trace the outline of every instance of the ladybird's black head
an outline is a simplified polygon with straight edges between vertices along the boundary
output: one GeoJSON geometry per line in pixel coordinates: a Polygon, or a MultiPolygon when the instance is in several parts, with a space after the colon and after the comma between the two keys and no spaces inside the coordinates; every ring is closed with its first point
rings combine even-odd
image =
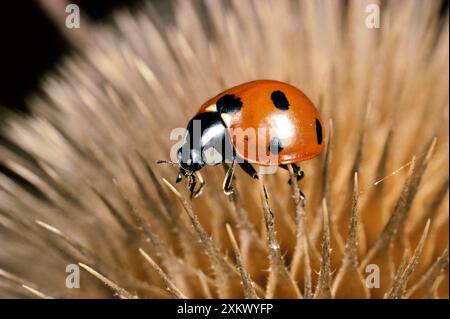
{"type": "Polygon", "coordinates": [[[233,147],[227,129],[218,112],[204,112],[197,115],[190,120],[181,146],[177,150],[176,154],[177,158],[176,161],[161,160],[156,163],[165,163],[178,166],[179,170],[176,180],[177,184],[185,177],[188,181],[188,187],[191,193],[191,197],[195,197],[200,194],[204,184],[202,177],[198,171],[207,164],[212,165],[216,165],[223,162],[227,158],[233,158],[234,154],[233,147]],[[200,184],[200,187],[196,188],[196,184],[200,184]]]}
{"type": "MultiPolygon", "coordinates": [[[[205,152],[211,148],[215,149],[218,154],[223,154],[224,146],[230,144],[227,138],[226,128],[218,112],[206,112],[198,114],[189,121],[183,143],[177,151],[177,159],[182,171],[188,174],[198,171],[207,164],[205,161],[205,152]]],[[[209,164],[210,161],[206,160],[209,164]]]]}
{"type": "Polygon", "coordinates": [[[201,169],[205,165],[201,158],[201,151],[197,149],[193,148],[187,143],[185,143],[178,149],[177,153],[177,157],[180,168],[186,172],[186,174],[192,173],[201,169]]]}
{"type": "Polygon", "coordinates": [[[201,116],[197,115],[189,121],[183,143],[180,147],[177,152],[177,159],[180,166],[181,170],[184,170],[186,174],[192,173],[201,169],[205,165],[202,159],[202,147],[201,143],[202,133],[202,128],[205,124],[201,116]]]}

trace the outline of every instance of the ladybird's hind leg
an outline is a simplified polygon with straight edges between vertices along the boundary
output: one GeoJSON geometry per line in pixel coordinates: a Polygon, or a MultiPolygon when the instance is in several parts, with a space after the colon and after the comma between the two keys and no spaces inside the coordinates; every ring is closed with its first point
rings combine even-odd
{"type": "MultiPolygon", "coordinates": [[[[294,163],[292,164],[288,164],[291,165],[295,176],[296,176],[296,181],[298,182],[304,178],[304,173],[300,167],[294,163]]],[[[302,191],[300,189],[300,197],[304,204],[302,205],[306,206],[306,201],[307,203],[306,197],[302,191]]],[[[282,168],[288,170],[288,165],[282,164],[284,165],[278,165],[282,168]]],[[[292,179],[290,177],[288,181],[289,185],[293,184],[292,183],[292,179]]]]}
{"type": "MultiPolygon", "coordinates": [[[[297,180],[297,182],[298,182],[304,178],[304,174],[303,170],[299,166],[294,163],[295,164],[290,164],[292,167],[297,180]]],[[[288,170],[288,165],[284,164],[279,166],[282,168],[288,170]]],[[[291,179],[289,179],[288,183],[290,184],[292,183],[291,179]]]]}

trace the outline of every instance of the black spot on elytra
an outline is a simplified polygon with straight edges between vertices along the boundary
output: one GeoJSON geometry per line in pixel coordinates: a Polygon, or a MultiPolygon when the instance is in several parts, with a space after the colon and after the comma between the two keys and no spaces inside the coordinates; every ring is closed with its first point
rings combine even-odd
{"type": "Polygon", "coordinates": [[[282,91],[277,90],[272,92],[271,97],[272,101],[276,108],[280,109],[281,110],[288,110],[289,104],[289,103],[285,95],[282,91]]]}
{"type": "Polygon", "coordinates": [[[242,108],[242,103],[241,99],[233,94],[228,94],[219,98],[216,103],[217,111],[220,113],[234,113],[238,111],[242,108]]]}
{"type": "Polygon", "coordinates": [[[315,121],[316,127],[317,143],[320,144],[321,144],[323,140],[322,131],[322,127],[320,122],[316,117],[315,121]]]}
{"type": "Polygon", "coordinates": [[[275,137],[271,139],[270,144],[268,148],[269,152],[276,155],[280,153],[283,150],[282,143],[279,137],[275,137]]]}

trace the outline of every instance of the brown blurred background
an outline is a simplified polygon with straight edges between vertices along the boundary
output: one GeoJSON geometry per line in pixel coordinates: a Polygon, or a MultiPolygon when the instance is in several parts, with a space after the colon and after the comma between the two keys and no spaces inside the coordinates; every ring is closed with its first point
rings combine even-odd
{"type": "MultiPolygon", "coordinates": [[[[25,101],[28,95],[38,88],[39,81],[43,74],[59,61],[64,55],[71,54],[70,46],[50,20],[40,5],[38,0],[25,0],[21,1],[2,1],[0,5],[0,37],[1,41],[0,52],[0,116],[4,116],[2,112],[5,108],[27,113],[27,109],[25,101]]],[[[116,9],[125,7],[132,11],[139,10],[142,0],[79,0],[70,2],[79,5],[82,17],[84,14],[96,23],[107,23],[109,15],[116,9]]],[[[170,23],[174,1],[170,0],[146,0],[159,7],[158,11],[165,15],[166,20],[170,23]]],[[[431,1],[442,1],[441,14],[449,9],[449,0],[430,0],[431,1]]],[[[201,3],[202,0],[192,0],[201,3]]]]}
{"type": "MultiPolygon", "coordinates": [[[[1,41],[0,50],[0,112],[5,108],[26,112],[27,108],[24,101],[29,94],[38,87],[40,77],[63,57],[71,52],[69,45],[48,17],[38,0],[23,0],[21,1],[2,1],[0,5],[0,37],[1,41]]],[[[130,10],[139,10],[139,0],[79,0],[67,2],[79,5],[81,16],[85,15],[96,23],[107,23],[109,15],[117,8],[126,7],[130,10]]],[[[162,0],[149,0],[154,4],[164,8],[166,12],[170,17],[172,1],[162,0]]]]}

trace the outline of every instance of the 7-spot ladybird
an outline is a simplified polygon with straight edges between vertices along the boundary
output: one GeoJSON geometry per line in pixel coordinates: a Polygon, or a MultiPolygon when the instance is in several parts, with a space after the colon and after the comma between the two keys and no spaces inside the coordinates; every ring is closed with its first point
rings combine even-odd
{"type": "Polygon", "coordinates": [[[275,164],[285,169],[291,164],[299,181],[303,176],[303,171],[295,163],[310,159],[320,154],[324,147],[324,130],[319,112],[305,94],[297,88],[287,83],[271,80],[257,80],[233,87],[221,93],[204,103],[194,117],[189,121],[185,137],[177,152],[177,159],[176,163],[180,168],[176,181],[179,182],[184,177],[188,178],[188,186],[192,197],[199,196],[205,183],[199,172],[201,168],[210,163],[207,157],[215,156],[214,165],[221,163],[227,167],[227,172],[223,186],[224,192],[230,195],[235,162],[254,179],[259,177],[253,165],[267,166],[275,164]],[[196,188],[197,180],[200,186],[196,188]],[[236,138],[243,135],[243,139],[236,138]]]}

